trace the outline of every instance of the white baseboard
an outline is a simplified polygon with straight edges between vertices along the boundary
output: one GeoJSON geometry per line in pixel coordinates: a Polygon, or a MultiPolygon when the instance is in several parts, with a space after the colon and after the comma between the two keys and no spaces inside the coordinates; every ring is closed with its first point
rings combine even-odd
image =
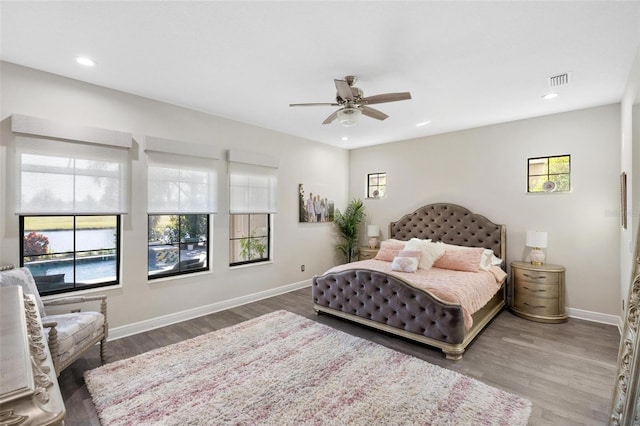
{"type": "Polygon", "coordinates": [[[150,319],[118,327],[110,328],[109,333],[109,341],[118,339],[165,326],[199,317],[224,310],[272,297],[299,289],[307,287],[312,284],[312,279],[299,282],[252,294],[203,306],[150,319]]]}
{"type": "Polygon", "coordinates": [[[590,311],[572,308],[567,308],[567,313],[569,317],[579,319],[611,325],[618,327],[620,327],[620,317],[616,315],[606,314],[590,311]]]}

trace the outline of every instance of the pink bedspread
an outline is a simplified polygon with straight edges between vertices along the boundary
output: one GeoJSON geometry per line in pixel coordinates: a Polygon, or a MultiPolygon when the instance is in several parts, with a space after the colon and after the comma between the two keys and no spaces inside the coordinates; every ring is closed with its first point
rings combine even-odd
{"type": "Polygon", "coordinates": [[[467,272],[436,268],[425,270],[420,269],[415,273],[396,272],[391,270],[391,262],[376,260],[371,259],[337,266],[326,272],[338,272],[350,269],[359,268],[380,271],[403,279],[415,287],[427,291],[443,302],[460,304],[464,313],[465,327],[467,331],[473,324],[472,315],[486,304],[500,288],[506,277],[506,273],[500,268],[496,266],[491,266],[491,271],[467,272]]]}

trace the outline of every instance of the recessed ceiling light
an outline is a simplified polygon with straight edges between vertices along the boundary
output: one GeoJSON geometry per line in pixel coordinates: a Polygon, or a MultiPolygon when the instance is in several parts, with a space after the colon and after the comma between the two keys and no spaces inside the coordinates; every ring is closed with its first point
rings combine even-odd
{"type": "Polygon", "coordinates": [[[431,120],[427,121],[416,124],[416,127],[419,127],[427,125],[431,123],[431,120]]]}
{"type": "Polygon", "coordinates": [[[550,100],[556,98],[558,95],[558,93],[553,92],[551,93],[546,94],[541,98],[544,100],[550,100]]]}
{"type": "Polygon", "coordinates": [[[76,62],[82,65],[86,66],[91,67],[95,66],[95,62],[91,59],[87,57],[77,57],[76,60],[76,62]]]}
{"type": "Polygon", "coordinates": [[[348,141],[348,137],[345,136],[340,139],[343,141],[348,141]]]}

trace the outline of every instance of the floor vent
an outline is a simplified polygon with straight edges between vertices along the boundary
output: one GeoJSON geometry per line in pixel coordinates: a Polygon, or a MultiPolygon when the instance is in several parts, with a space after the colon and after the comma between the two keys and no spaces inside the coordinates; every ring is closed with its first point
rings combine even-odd
{"type": "Polygon", "coordinates": [[[549,77],[549,83],[550,87],[556,87],[565,85],[569,84],[569,73],[564,73],[562,74],[561,74],[549,77]]]}

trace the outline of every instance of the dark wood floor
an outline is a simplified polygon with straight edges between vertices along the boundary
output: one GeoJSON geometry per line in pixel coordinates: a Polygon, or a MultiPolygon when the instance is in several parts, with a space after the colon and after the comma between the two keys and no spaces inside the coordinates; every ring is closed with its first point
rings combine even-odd
{"type": "MultiPolygon", "coordinates": [[[[507,311],[502,312],[473,343],[460,361],[447,361],[440,351],[325,315],[316,316],[311,304],[310,287],[239,307],[110,342],[107,348],[107,361],[112,362],[235,324],[277,310],[284,309],[441,366],[468,375],[486,383],[520,395],[533,402],[530,425],[602,425],[606,423],[614,380],[619,338],[617,327],[571,319],[565,324],[545,324],[528,321],[515,316],[507,311]]],[[[84,372],[100,365],[98,346],[63,372],[59,379],[61,389],[67,410],[66,425],[98,425],[99,421],[83,379],[84,372]]]]}

